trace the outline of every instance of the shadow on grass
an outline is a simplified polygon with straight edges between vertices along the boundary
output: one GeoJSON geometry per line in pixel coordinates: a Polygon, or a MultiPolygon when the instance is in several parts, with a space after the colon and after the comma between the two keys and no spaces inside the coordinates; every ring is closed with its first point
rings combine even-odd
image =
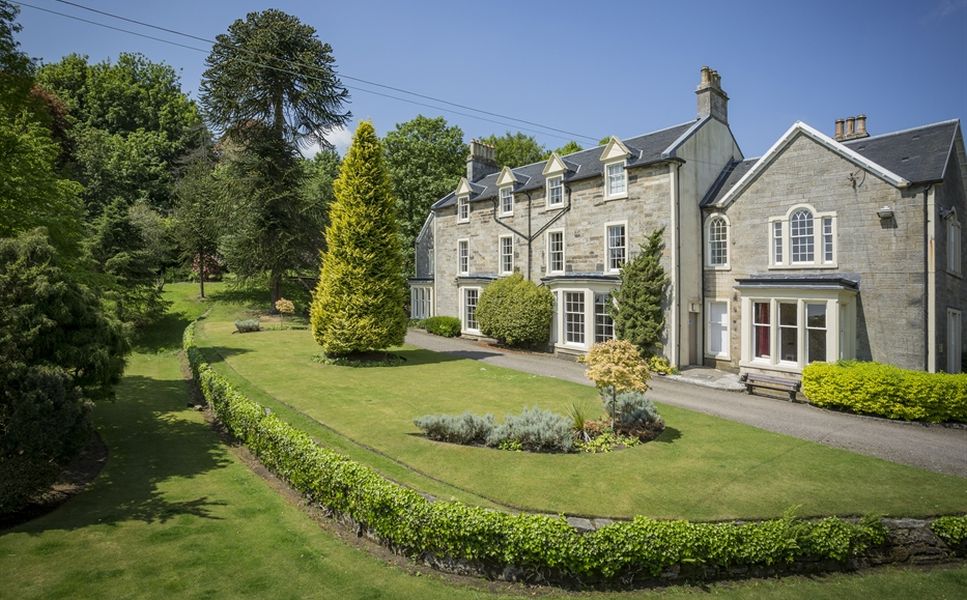
{"type": "Polygon", "coordinates": [[[252,350],[246,348],[242,348],[218,346],[202,346],[200,349],[205,361],[211,364],[213,363],[222,362],[231,357],[252,352],[252,350]]]}
{"type": "Polygon", "coordinates": [[[47,530],[73,530],[95,525],[112,525],[130,521],[164,523],[186,515],[206,519],[222,519],[215,512],[227,502],[197,493],[199,489],[220,489],[216,486],[197,482],[198,478],[224,467],[231,462],[226,449],[205,421],[191,420],[186,412],[189,390],[184,380],[161,380],[129,374],[118,387],[118,400],[97,405],[94,411],[94,422],[109,448],[108,462],[91,489],[77,496],[49,515],[21,525],[16,529],[35,535],[47,530]]]}
{"type": "Polygon", "coordinates": [[[682,434],[680,430],[666,426],[662,433],[656,438],[652,440],[652,442],[667,443],[672,443],[682,438],[682,434]]]}
{"type": "Polygon", "coordinates": [[[499,355],[494,353],[479,351],[468,351],[438,352],[422,349],[406,349],[393,349],[388,352],[399,357],[401,361],[396,364],[390,365],[368,366],[364,368],[380,368],[391,369],[451,362],[469,359],[476,360],[499,355]]]}
{"type": "Polygon", "coordinates": [[[163,315],[148,328],[138,331],[132,339],[132,351],[143,353],[154,353],[163,351],[176,350],[181,348],[182,337],[184,329],[190,324],[191,318],[185,313],[169,313],[163,315]]]}

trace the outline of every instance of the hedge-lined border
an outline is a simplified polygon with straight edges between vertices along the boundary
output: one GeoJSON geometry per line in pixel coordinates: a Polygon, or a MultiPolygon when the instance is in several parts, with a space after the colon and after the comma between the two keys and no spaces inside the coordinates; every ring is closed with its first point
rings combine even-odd
{"type": "Polygon", "coordinates": [[[375,471],[315,443],[306,433],[299,431],[236,390],[231,383],[208,366],[194,342],[195,322],[184,331],[183,346],[196,382],[215,416],[268,468],[312,502],[356,523],[394,551],[433,563],[462,562],[476,565],[475,571],[512,579],[591,583],[656,578],[671,569],[689,566],[689,571],[721,576],[738,570],[763,568],[774,573],[797,569],[795,565],[818,564],[842,568],[886,541],[886,529],[878,518],[867,518],[854,523],[834,516],[810,522],[791,517],[748,523],[695,523],[683,520],[660,521],[640,516],[583,534],[569,525],[565,518],[527,513],[513,514],[451,501],[430,501],[418,492],[385,479],[375,471]]]}

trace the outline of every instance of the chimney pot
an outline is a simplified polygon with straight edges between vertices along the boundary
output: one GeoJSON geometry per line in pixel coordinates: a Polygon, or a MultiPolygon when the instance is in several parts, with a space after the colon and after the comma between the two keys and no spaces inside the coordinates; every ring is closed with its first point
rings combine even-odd
{"type": "Polygon", "coordinates": [[[496,162],[495,147],[484,143],[479,140],[473,139],[469,145],[469,154],[466,167],[468,181],[476,181],[487,175],[497,172],[499,169],[496,162]]]}
{"type": "Polygon", "coordinates": [[[846,120],[846,127],[845,138],[851,138],[855,133],[855,117],[850,116],[846,120]]]}
{"type": "Polygon", "coordinates": [[[866,115],[861,114],[856,117],[856,137],[868,137],[869,135],[866,128],[866,115]]]}
{"type": "Polygon", "coordinates": [[[724,123],[728,123],[727,114],[728,97],[721,87],[721,76],[716,70],[704,65],[701,69],[700,84],[696,90],[697,100],[697,111],[699,119],[709,116],[715,117],[724,123]]]}
{"type": "Polygon", "coordinates": [[[835,123],[834,140],[841,141],[844,137],[844,126],[845,120],[841,118],[840,119],[836,119],[835,123]]]}

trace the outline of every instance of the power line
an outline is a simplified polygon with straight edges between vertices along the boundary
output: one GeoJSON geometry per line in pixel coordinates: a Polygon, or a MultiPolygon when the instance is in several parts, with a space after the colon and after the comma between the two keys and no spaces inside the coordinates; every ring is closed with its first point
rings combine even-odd
{"type": "MultiPolygon", "coordinates": [[[[462,109],[502,119],[508,120],[575,137],[597,142],[599,138],[549,126],[536,122],[457,103],[406,89],[340,73],[341,78],[405,94],[462,109]]],[[[213,44],[218,43],[213,40],[105,11],[67,0],[54,0],[57,2],[101,15],[187,38],[213,44]]],[[[315,65],[269,57],[283,63],[319,70],[315,65]]],[[[440,107],[417,103],[411,100],[388,95],[383,96],[439,110],[445,110],[440,107]]],[[[58,15],[77,19],[87,23],[99,24],[63,13],[47,10],[58,15]]],[[[520,128],[519,125],[511,125],[502,122],[483,119],[493,123],[520,128]]],[[[481,117],[455,111],[450,112],[473,118],[481,117]]],[[[141,35],[136,32],[115,28],[111,28],[135,35],[141,35]]],[[[238,49],[254,55],[255,53],[242,48],[238,49]]],[[[529,130],[535,133],[552,135],[544,132],[529,130]]],[[[24,4],[36,9],[45,10],[38,7],[24,4]]],[[[157,41],[164,41],[159,38],[149,37],[157,41]]],[[[194,50],[201,50],[197,48],[190,48],[194,50]]],[[[262,65],[270,69],[269,65],[262,65]]],[[[375,92],[359,88],[364,91],[375,92]]],[[[177,44],[182,47],[188,46],[177,44]]]]}

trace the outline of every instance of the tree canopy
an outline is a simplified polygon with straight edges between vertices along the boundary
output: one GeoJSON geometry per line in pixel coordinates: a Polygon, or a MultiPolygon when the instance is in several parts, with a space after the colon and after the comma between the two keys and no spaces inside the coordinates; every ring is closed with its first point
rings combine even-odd
{"type": "Polygon", "coordinates": [[[493,135],[485,137],[481,141],[495,147],[496,161],[500,167],[507,166],[513,168],[540,161],[545,160],[548,155],[547,150],[532,136],[520,132],[512,133],[508,131],[501,136],[493,135]]]}
{"type": "Polygon", "coordinates": [[[397,209],[403,241],[404,261],[404,272],[412,272],[413,266],[414,242],[430,210],[431,205],[456,187],[460,177],[465,172],[465,162],[468,149],[463,140],[463,131],[457,126],[450,126],[443,117],[428,118],[421,115],[409,121],[397,124],[395,128],[386,134],[384,141],[390,178],[397,201],[397,209]]]}

